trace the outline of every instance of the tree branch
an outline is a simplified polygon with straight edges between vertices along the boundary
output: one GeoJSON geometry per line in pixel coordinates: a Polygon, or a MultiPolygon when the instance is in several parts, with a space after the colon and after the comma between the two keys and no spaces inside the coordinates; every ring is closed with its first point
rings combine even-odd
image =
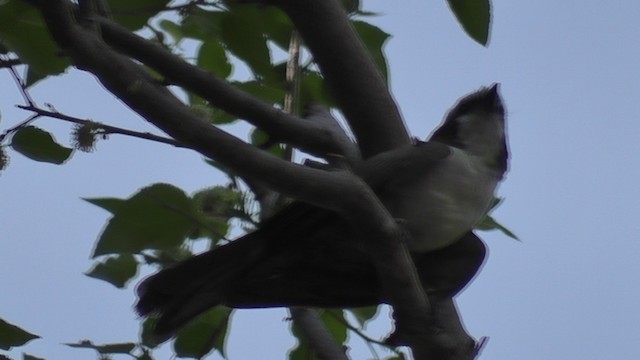
{"type": "Polygon", "coordinates": [[[173,139],[156,135],[146,132],[140,132],[113,126],[112,126],[86,119],[82,119],[68,115],[55,111],[45,110],[38,107],[30,105],[26,106],[18,105],[17,107],[24,110],[34,112],[37,116],[41,117],[41,116],[53,118],[77,124],[84,125],[91,123],[95,123],[97,128],[101,130],[101,134],[109,135],[110,134],[119,134],[171,145],[175,147],[192,149],[191,147],[173,139]]]}
{"type": "Polygon", "coordinates": [[[326,327],[320,318],[316,310],[307,308],[293,307],[290,310],[294,325],[298,327],[304,336],[311,345],[312,349],[317,352],[318,357],[323,360],[348,360],[348,358],[326,327]]]}
{"type": "Polygon", "coordinates": [[[21,65],[24,63],[19,59],[12,58],[6,59],[0,58],[0,68],[4,68],[16,66],[21,65]]]}
{"type": "Polygon", "coordinates": [[[9,66],[8,69],[14,81],[18,87],[23,98],[25,102],[26,103],[31,106],[32,106],[36,105],[31,96],[27,90],[27,86],[23,78],[19,75],[14,67],[15,66],[9,66]]]}
{"type": "Polygon", "coordinates": [[[0,133],[0,145],[4,140],[4,139],[12,133],[13,133],[28,125],[41,116],[37,114],[33,114],[26,119],[14,126],[5,130],[1,135],[0,133]]]}
{"type": "Polygon", "coordinates": [[[342,6],[336,0],[269,0],[264,2],[275,4],[288,14],[314,56],[314,60],[319,66],[332,93],[355,135],[364,158],[410,143],[410,139],[397,107],[379,70],[353,28],[342,6]]]}
{"type": "MultiPolygon", "coordinates": [[[[325,106],[316,104],[310,104],[303,110],[305,111],[304,118],[305,121],[313,122],[320,127],[327,133],[331,133],[334,141],[338,144],[342,152],[343,153],[337,154],[343,156],[348,160],[350,164],[354,164],[361,158],[360,151],[357,144],[348,136],[338,121],[325,106]]],[[[324,159],[331,161],[330,157],[324,159]]]]}
{"type": "Polygon", "coordinates": [[[102,33],[105,41],[119,51],[141,62],[157,71],[173,83],[191,91],[209,102],[214,106],[247,121],[263,130],[275,138],[286,142],[315,155],[322,156],[328,153],[344,153],[339,144],[332,138],[332,134],[326,132],[320,127],[313,123],[301,121],[295,116],[285,113],[220,79],[213,74],[186,62],[158,44],[146,40],[132,33],[123,27],[107,19],[99,17],[95,20],[101,25],[102,33]]]}
{"type": "Polygon", "coordinates": [[[262,151],[207,123],[192,112],[170,92],[159,84],[139,65],[113,51],[94,34],[86,31],[74,22],[72,4],[66,0],[32,1],[39,7],[54,38],[80,69],[86,70],[96,75],[105,87],[143,117],[174,138],[231,169],[241,177],[257,179],[277,191],[312,204],[336,211],[355,223],[366,224],[380,218],[388,215],[374,194],[362,180],[347,171],[327,171],[309,168],[284,161],[266,152],[262,151]],[[372,213],[377,215],[373,218],[367,218],[372,213]],[[367,211],[360,211],[367,204],[367,211]]]}
{"type": "Polygon", "coordinates": [[[473,359],[477,354],[476,341],[468,335],[463,326],[458,313],[454,300],[450,297],[429,296],[433,309],[433,321],[431,329],[433,341],[429,350],[429,358],[434,359],[465,360],[473,359]]]}

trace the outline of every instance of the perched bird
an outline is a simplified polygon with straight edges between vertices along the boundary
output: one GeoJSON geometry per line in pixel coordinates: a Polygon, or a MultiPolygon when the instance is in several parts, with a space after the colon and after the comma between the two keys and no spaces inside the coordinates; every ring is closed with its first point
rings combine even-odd
{"type": "MultiPolygon", "coordinates": [[[[358,231],[336,213],[301,202],[294,202],[266,221],[257,230],[227,244],[184,261],[147,278],[139,285],[136,309],[140,315],[159,317],[153,332],[159,341],[167,340],[196,316],[217,305],[239,308],[254,308],[287,306],[350,307],[374,305],[386,302],[375,268],[366,252],[366,239],[361,238],[358,231]]],[[[399,219],[409,234],[407,245],[413,257],[422,285],[427,293],[453,296],[467,284],[482,264],[486,250],[483,243],[471,230],[483,218],[506,171],[508,156],[505,127],[505,112],[498,90],[498,84],[463,97],[453,108],[428,140],[381,153],[355,166],[354,170],[375,192],[394,218],[399,219]]]]}

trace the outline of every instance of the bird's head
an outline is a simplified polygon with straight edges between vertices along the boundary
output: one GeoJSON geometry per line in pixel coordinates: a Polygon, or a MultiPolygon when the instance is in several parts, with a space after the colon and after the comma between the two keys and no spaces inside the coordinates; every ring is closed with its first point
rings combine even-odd
{"type": "Polygon", "coordinates": [[[507,170],[508,153],[506,139],[505,110],[499,92],[499,85],[496,83],[489,87],[481,89],[460,99],[456,105],[450,110],[441,126],[432,133],[430,140],[440,142],[463,150],[473,155],[483,158],[487,165],[503,173],[507,170]]]}

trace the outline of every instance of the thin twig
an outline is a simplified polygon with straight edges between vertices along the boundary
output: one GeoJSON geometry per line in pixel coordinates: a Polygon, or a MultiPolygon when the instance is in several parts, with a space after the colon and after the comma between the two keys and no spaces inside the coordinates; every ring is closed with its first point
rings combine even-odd
{"type": "Polygon", "coordinates": [[[332,311],[327,310],[328,313],[336,320],[344,325],[348,329],[353,332],[368,343],[376,344],[386,348],[392,351],[397,354],[401,353],[394,347],[382,341],[372,338],[353,325],[342,317],[338,316],[332,311]]]}
{"type": "Polygon", "coordinates": [[[488,342],[490,338],[487,336],[483,336],[476,342],[475,347],[475,357],[473,358],[478,358],[488,342]]]}
{"type": "Polygon", "coordinates": [[[18,108],[29,111],[35,112],[37,116],[42,116],[49,117],[74,123],[83,125],[90,124],[97,124],[98,129],[102,130],[101,135],[119,134],[139,138],[171,145],[175,147],[191,149],[191,147],[174,139],[164,137],[146,132],[140,132],[104,124],[90,120],[82,119],[64,114],[56,111],[45,110],[36,106],[26,105],[17,105],[18,108]]]}
{"type": "MultiPolygon", "coordinates": [[[[293,30],[291,34],[288,51],[289,55],[286,66],[286,79],[288,88],[284,98],[284,111],[294,115],[298,115],[300,92],[300,76],[301,72],[300,67],[300,52],[302,39],[296,30],[293,30]]],[[[285,147],[285,159],[292,161],[293,157],[293,148],[289,143],[285,147]]]]}
{"type": "Polygon", "coordinates": [[[49,105],[49,111],[39,107],[30,95],[24,80],[17,72],[13,66],[9,66],[8,69],[11,75],[19,89],[24,100],[27,105],[16,105],[18,108],[36,113],[15,126],[4,131],[0,136],[0,143],[10,134],[19,130],[40,117],[48,117],[66,121],[81,125],[96,124],[102,135],[119,134],[143,139],[162,143],[174,146],[174,147],[191,149],[191,147],[173,139],[156,135],[146,132],[140,132],[94,122],[94,121],[79,118],[60,113],[53,106],[49,105]]]}
{"type": "Polygon", "coordinates": [[[27,88],[26,84],[24,80],[17,72],[13,66],[9,66],[8,69],[17,86],[19,87],[21,95],[22,95],[26,103],[30,105],[31,106],[36,106],[35,102],[34,101],[31,97],[27,90],[27,88]]]}
{"type": "MultiPolygon", "coordinates": [[[[290,307],[290,311],[293,323],[299,328],[303,336],[309,344],[313,352],[321,359],[348,359],[341,346],[333,337],[327,327],[322,321],[317,311],[314,309],[298,307],[290,307]]],[[[293,30],[290,37],[286,70],[287,90],[284,99],[284,111],[295,116],[299,108],[298,104],[300,96],[300,50],[302,40],[297,31],[293,30]]],[[[285,148],[284,159],[291,162],[293,159],[293,147],[288,143],[285,148]]],[[[286,200],[285,196],[279,195],[276,204],[278,207],[283,205],[286,200]]]]}
{"type": "Polygon", "coordinates": [[[33,121],[42,115],[37,114],[37,113],[30,116],[25,120],[10,128],[6,130],[1,134],[0,135],[0,143],[10,134],[26,126],[33,121]]]}
{"type": "Polygon", "coordinates": [[[0,58],[0,68],[5,68],[12,67],[20,65],[23,65],[23,62],[19,59],[14,58],[6,59],[0,58]]]}
{"type": "Polygon", "coordinates": [[[222,240],[229,241],[229,240],[226,236],[216,229],[210,226],[200,219],[192,214],[191,214],[180,209],[158,197],[153,195],[148,195],[150,199],[151,199],[161,206],[162,206],[196,223],[209,231],[217,236],[222,240]]]}

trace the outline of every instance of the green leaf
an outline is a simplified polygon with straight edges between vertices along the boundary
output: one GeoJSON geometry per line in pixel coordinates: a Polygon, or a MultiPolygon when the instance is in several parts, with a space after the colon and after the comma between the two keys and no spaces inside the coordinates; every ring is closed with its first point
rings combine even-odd
{"type": "Polygon", "coordinates": [[[275,142],[263,131],[255,127],[251,133],[251,143],[256,146],[265,150],[277,157],[283,158],[284,154],[284,149],[279,143],[275,142]]]}
{"type": "Polygon", "coordinates": [[[275,7],[267,7],[263,9],[262,16],[264,27],[264,31],[269,40],[270,40],[282,49],[288,51],[291,36],[293,29],[293,25],[287,15],[281,10],[275,7]]]}
{"type": "Polygon", "coordinates": [[[5,350],[9,350],[13,347],[17,346],[21,346],[34,339],[41,338],[34,334],[28,332],[20,328],[15,325],[9,323],[0,318],[0,349],[5,350]]]}
{"type": "Polygon", "coordinates": [[[345,9],[345,11],[349,14],[354,14],[359,12],[360,6],[360,1],[358,0],[340,0],[341,3],[345,9]]]}
{"type": "Polygon", "coordinates": [[[467,34],[474,40],[484,46],[488,44],[491,22],[491,7],[490,0],[447,0],[449,5],[457,19],[467,34]]]}
{"type": "Polygon", "coordinates": [[[177,357],[187,357],[200,359],[213,350],[219,351],[222,356],[226,357],[224,348],[230,319],[232,313],[232,309],[220,306],[201,315],[179,332],[173,344],[174,350],[177,357]]]}
{"type": "Polygon", "coordinates": [[[31,355],[24,353],[23,354],[23,360],[44,360],[46,359],[42,358],[31,355]]]}
{"type": "Polygon", "coordinates": [[[487,211],[487,213],[491,212],[493,209],[497,208],[499,204],[501,204],[504,200],[504,198],[496,197],[494,196],[491,201],[489,207],[487,211]]]}
{"type": "Polygon", "coordinates": [[[115,21],[122,25],[130,30],[140,30],[149,20],[149,19],[157,15],[159,11],[166,7],[170,0],[138,0],[134,1],[126,0],[108,0],[109,7],[115,21]]]}
{"type": "Polygon", "coordinates": [[[39,128],[32,126],[27,126],[17,131],[13,136],[11,146],[14,150],[33,160],[61,165],[69,158],[72,153],[72,149],[64,147],[55,142],[53,136],[49,133],[39,128]]]}
{"type": "Polygon", "coordinates": [[[224,47],[215,39],[211,39],[211,40],[203,42],[198,51],[197,60],[197,65],[203,69],[208,70],[222,79],[226,79],[232,72],[232,66],[227,57],[224,47]]]}
{"type": "Polygon", "coordinates": [[[298,344],[294,348],[289,351],[288,358],[290,360],[320,360],[317,354],[309,345],[307,341],[303,341],[299,336],[298,340],[298,344]]]}
{"type": "MultiPolygon", "coordinates": [[[[59,48],[52,40],[40,14],[33,6],[28,5],[26,1],[14,0],[0,1],[0,45],[16,53],[22,61],[29,65],[29,71],[36,71],[40,77],[47,75],[54,75],[62,73],[70,64],[69,60],[59,54],[59,48]]],[[[37,80],[35,76],[31,75],[29,84],[33,84],[37,80]]]]}
{"type": "Polygon", "coordinates": [[[195,111],[199,113],[203,113],[207,116],[205,118],[211,123],[220,125],[225,124],[231,123],[237,120],[238,118],[218,108],[213,107],[209,107],[205,105],[192,105],[192,110],[197,107],[195,111]],[[202,106],[206,106],[206,113],[201,110],[205,110],[202,106]]]}
{"type": "Polygon", "coordinates": [[[384,78],[388,83],[388,67],[385,55],[384,56],[383,48],[386,42],[390,37],[390,35],[374,25],[361,21],[352,21],[353,24],[360,37],[370,53],[374,61],[384,78]]]}
{"type": "Polygon", "coordinates": [[[330,93],[327,89],[322,75],[316,72],[305,72],[302,77],[300,91],[300,104],[320,103],[328,107],[335,107],[335,103],[331,97],[330,93]]]}
{"type": "Polygon", "coordinates": [[[199,107],[197,108],[204,107],[209,107],[208,102],[199,96],[191,92],[187,92],[188,100],[189,105],[192,107],[199,107]]]}
{"type": "MultiPolygon", "coordinates": [[[[337,343],[342,344],[347,340],[347,329],[345,325],[346,321],[342,310],[318,310],[320,317],[327,329],[333,336],[337,343]]],[[[320,360],[315,350],[309,344],[298,328],[292,322],[292,334],[297,338],[298,342],[295,348],[290,351],[288,356],[289,360],[320,360]]]]}
{"type": "Polygon", "coordinates": [[[283,101],[285,93],[281,88],[266,85],[262,82],[254,81],[247,81],[245,82],[234,82],[233,85],[240,89],[265,101],[271,103],[279,103],[283,101]]]}
{"type": "Polygon", "coordinates": [[[182,26],[172,21],[164,19],[159,22],[158,26],[163,30],[168,33],[173,37],[175,44],[179,44],[184,37],[185,37],[182,30],[182,26]]]}
{"type": "MultiPolygon", "coordinates": [[[[281,88],[266,85],[264,81],[258,81],[250,80],[252,81],[240,82],[232,82],[231,84],[240,89],[254,96],[272,104],[281,103],[283,100],[285,92],[281,88]]],[[[211,115],[214,124],[226,124],[237,120],[237,117],[217,108],[212,108],[212,115],[211,115]]]]}
{"type": "Polygon", "coordinates": [[[70,347],[75,348],[93,349],[101,354],[129,354],[135,349],[136,345],[135,343],[119,343],[99,345],[94,344],[88,340],[84,340],[77,343],[70,343],[64,344],[70,347]]]}
{"type": "Polygon", "coordinates": [[[230,51],[236,56],[247,64],[254,74],[267,78],[271,77],[273,72],[271,64],[271,58],[264,34],[263,24],[261,11],[256,6],[235,6],[232,12],[226,12],[221,24],[221,39],[230,51]]]}
{"type": "Polygon", "coordinates": [[[505,227],[497,222],[494,218],[489,215],[489,213],[499,206],[504,200],[504,198],[496,197],[494,196],[486,212],[485,217],[474,227],[477,229],[486,231],[493,230],[498,230],[502,232],[509,237],[518,241],[521,241],[515,234],[505,227]]]}
{"type": "Polygon", "coordinates": [[[213,38],[217,38],[220,34],[221,23],[226,13],[221,11],[209,11],[196,7],[194,8],[190,8],[188,13],[184,17],[181,23],[183,36],[185,37],[207,41],[213,38]]]}
{"type": "Polygon", "coordinates": [[[194,256],[194,254],[185,246],[181,246],[165,250],[153,250],[150,254],[149,252],[145,252],[141,254],[144,261],[144,264],[158,266],[162,268],[165,268],[176,265],[178,263],[194,256]]]}
{"type": "Polygon", "coordinates": [[[158,320],[158,319],[153,317],[149,317],[142,321],[140,336],[141,342],[145,347],[154,348],[161,344],[157,342],[153,331],[158,320]]]}
{"type": "Polygon", "coordinates": [[[117,207],[113,216],[100,236],[92,257],[114,253],[137,253],[145,249],[167,249],[179,246],[197,223],[191,199],[181,190],[171,185],[165,184],[155,184],[142,189],[117,207]]]}
{"type": "Polygon", "coordinates": [[[224,186],[216,186],[204,189],[197,192],[192,196],[197,210],[205,217],[226,221],[235,213],[234,211],[238,206],[241,200],[241,196],[236,191],[224,186]]]}
{"type": "Polygon", "coordinates": [[[291,324],[291,331],[295,338],[296,337],[298,342],[294,348],[289,351],[288,358],[290,360],[320,360],[315,350],[310,346],[308,341],[293,321],[291,324]]]}
{"type": "Polygon", "coordinates": [[[499,223],[489,215],[485,215],[485,217],[474,227],[480,230],[488,231],[491,230],[498,230],[500,231],[509,237],[515,240],[520,241],[520,239],[511,231],[499,223]]]}
{"type": "Polygon", "coordinates": [[[41,73],[36,70],[35,70],[33,66],[27,66],[27,72],[26,83],[27,87],[29,87],[33,85],[39,81],[47,77],[49,75],[41,73]]]}
{"type": "Polygon", "coordinates": [[[205,101],[194,95],[189,97],[190,106],[189,109],[193,114],[207,122],[212,123],[216,120],[216,113],[214,108],[209,106],[205,101]]]}
{"type": "Polygon", "coordinates": [[[94,278],[106,281],[119,288],[124,288],[127,282],[137,274],[138,267],[138,263],[132,255],[128,254],[124,254],[112,257],[109,257],[106,261],[98,263],[89,271],[85,275],[94,278]]]}
{"type": "Polygon", "coordinates": [[[363,328],[366,324],[369,321],[375,317],[379,309],[379,306],[368,306],[370,307],[351,308],[347,310],[355,317],[358,322],[360,327],[363,328]]]}
{"type": "Polygon", "coordinates": [[[193,239],[197,238],[206,237],[216,241],[224,237],[228,233],[229,227],[229,220],[236,214],[242,200],[241,195],[237,192],[224,186],[215,186],[215,187],[203,189],[194,194],[192,198],[198,217],[202,226],[196,229],[189,237],[193,239]]]}
{"type": "Polygon", "coordinates": [[[347,339],[347,335],[348,331],[346,325],[346,321],[343,310],[330,309],[322,311],[321,318],[325,325],[336,341],[340,344],[345,343],[347,339]]]}
{"type": "Polygon", "coordinates": [[[102,208],[108,211],[113,214],[117,211],[120,206],[126,202],[126,200],[115,198],[84,198],[82,199],[92,204],[102,208]]]}

